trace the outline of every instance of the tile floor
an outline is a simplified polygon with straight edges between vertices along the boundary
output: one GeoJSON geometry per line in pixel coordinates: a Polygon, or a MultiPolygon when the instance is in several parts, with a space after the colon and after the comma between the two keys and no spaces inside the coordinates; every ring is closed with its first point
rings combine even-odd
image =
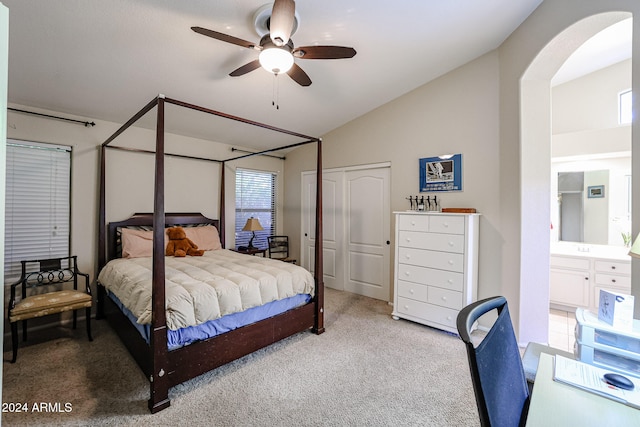
{"type": "Polygon", "coordinates": [[[573,353],[574,349],[575,339],[574,329],[576,324],[575,313],[554,309],[550,309],[549,316],[549,346],[573,353]]]}

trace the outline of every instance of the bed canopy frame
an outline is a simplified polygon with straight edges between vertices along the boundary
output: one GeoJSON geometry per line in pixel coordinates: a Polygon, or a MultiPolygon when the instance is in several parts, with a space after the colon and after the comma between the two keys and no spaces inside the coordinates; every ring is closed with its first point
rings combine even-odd
{"type": "Polygon", "coordinates": [[[107,250],[109,225],[106,219],[106,149],[112,149],[155,154],[154,205],[153,214],[136,214],[134,224],[147,224],[153,226],[152,297],[152,320],[149,346],[136,334],[124,316],[112,308],[104,287],[98,286],[97,318],[107,318],[150,381],[149,409],[153,414],[171,405],[167,389],[296,333],[309,329],[318,335],[324,332],[323,306],[324,302],[322,226],[322,142],[320,138],[312,137],[232,115],[158,95],[116,131],[101,145],[100,156],[98,239],[98,269],[102,269],[111,257],[111,249],[107,250]],[[312,303],[279,315],[176,350],[168,351],[164,279],[165,275],[164,226],[177,224],[193,214],[166,214],[164,204],[165,178],[164,158],[168,156],[216,162],[221,164],[220,181],[219,226],[220,240],[225,246],[225,163],[240,159],[304,145],[311,143],[317,143],[316,211],[314,269],[315,294],[312,303]],[[165,103],[190,109],[298,138],[303,141],[284,146],[221,160],[165,153],[165,103]],[[156,106],[157,109],[155,151],[109,145],[120,135],[156,106]]]}

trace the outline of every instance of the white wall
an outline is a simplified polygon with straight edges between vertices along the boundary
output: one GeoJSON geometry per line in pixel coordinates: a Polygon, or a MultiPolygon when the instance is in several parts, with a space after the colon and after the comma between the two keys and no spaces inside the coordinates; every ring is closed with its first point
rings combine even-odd
{"type": "MultiPolygon", "coordinates": [[[[480,297],[488,296],[498,291],[499,277],[499,259],[493,256],[500,248],[499,226],[499,170],[495,167],[498,156],[498,53],[492,52],[371,112],[323,136],[323,168],[330,168],[386,162],[391,162],[391,210],[409,210],[408,196],[419,194],[419,159],[449,153],[463,153],[463,192],[436,193],[443,207],[473,207],[482,213],[480,231],[480,297]]],[[[287,226],[286,231],[298,252],[300,240],[300,223],[301,171],[315,170],[315,148],[310,146],[297,149],[286,157],[286,186],[287,194],[285,218],[287,226]]],[[[395,223],[388,232],[392,237],[395,223]]]]}
{"type": "MultiPolygon", "coordinates": [[[[607,216],[606,220],[591,224],[585,216],[585,242],[619,245],[624,243],[621,232],[631,232],[631,222],[627,214],[628,188],[626,176],[631,174],[631,124],[622,125],[618,124],[618,93],[630,89],[632,67],[629,59],[552,88],[552,140],[551,155],[553,159],[551,174],[551,217],[552,223],[558,224],[558,213],[556,208],[557,180],[557,172],[608,170],[609,174],[604,199],[588,199],[585,192],[585,207],[599,206],[601,215],[607,216]],[[597,233],[589,238],[588,233],[597,233]]],[[[551,241],[557,241],[557,227],[551,231],[551,241]]]]}

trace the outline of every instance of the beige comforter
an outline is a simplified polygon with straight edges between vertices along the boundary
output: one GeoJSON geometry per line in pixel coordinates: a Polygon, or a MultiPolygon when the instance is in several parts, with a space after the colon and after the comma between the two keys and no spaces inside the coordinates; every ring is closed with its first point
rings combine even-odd
{"type": "MultiPolygon", "coordinates": [[[[167,327],[173,330],[202,323],[232,313],[298,294],[314,294],[314,278],[306,269],[293,264],[261,257],[245,255],[228,250],[221,249],[213,251],[206,251],[203,257],[165,258],[167,327]]],[[[134,258],[112,260],[101,271],[98,278],[99,282],[116,295],[137,318],[140,324],[151,324],[151,296],[152,258],[134,258]]]]}

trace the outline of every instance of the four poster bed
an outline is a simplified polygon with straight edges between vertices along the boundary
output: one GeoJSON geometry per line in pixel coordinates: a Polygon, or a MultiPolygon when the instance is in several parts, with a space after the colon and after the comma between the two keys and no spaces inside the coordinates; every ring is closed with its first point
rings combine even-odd
{"type": "Polygon", "coordinates": [[[149,410],[153,413],[169,407],[168,389],[174,386],[299,332],[310,329],[317,334],[324,332],[323,310],[324,296],[322,249],[322,171],[321,140],[158,95],[102,144],[100,167],[99,230],[98,318],[106,318],[115,330],[150,382],[149,410]],[[276,260],[240,254],[224,249],[225,211],[224,178],[225,163],[246,157],[297,146],[310,143],[317,143],[317,173],[314,277],[302,267],[276,260]],[[224,160],[205,159],[164,153],[164,120],[165,102],[299,138],[302,142],[224,160]],[[105,153],[108,148],[155,154],[154,213],[137,214],[120,222],[106,222],[106,164],[105,153]],[[172,155],[221,163],[220,217],[216,221],[197,213],[164,213],[164,157],[172,155]],[[158,109],[155,152],[108,145],[154,107],[158,109]],[[203,256],[178,258],[165,256],[166,227],[181,226],[205,252],[203,256]]]}

